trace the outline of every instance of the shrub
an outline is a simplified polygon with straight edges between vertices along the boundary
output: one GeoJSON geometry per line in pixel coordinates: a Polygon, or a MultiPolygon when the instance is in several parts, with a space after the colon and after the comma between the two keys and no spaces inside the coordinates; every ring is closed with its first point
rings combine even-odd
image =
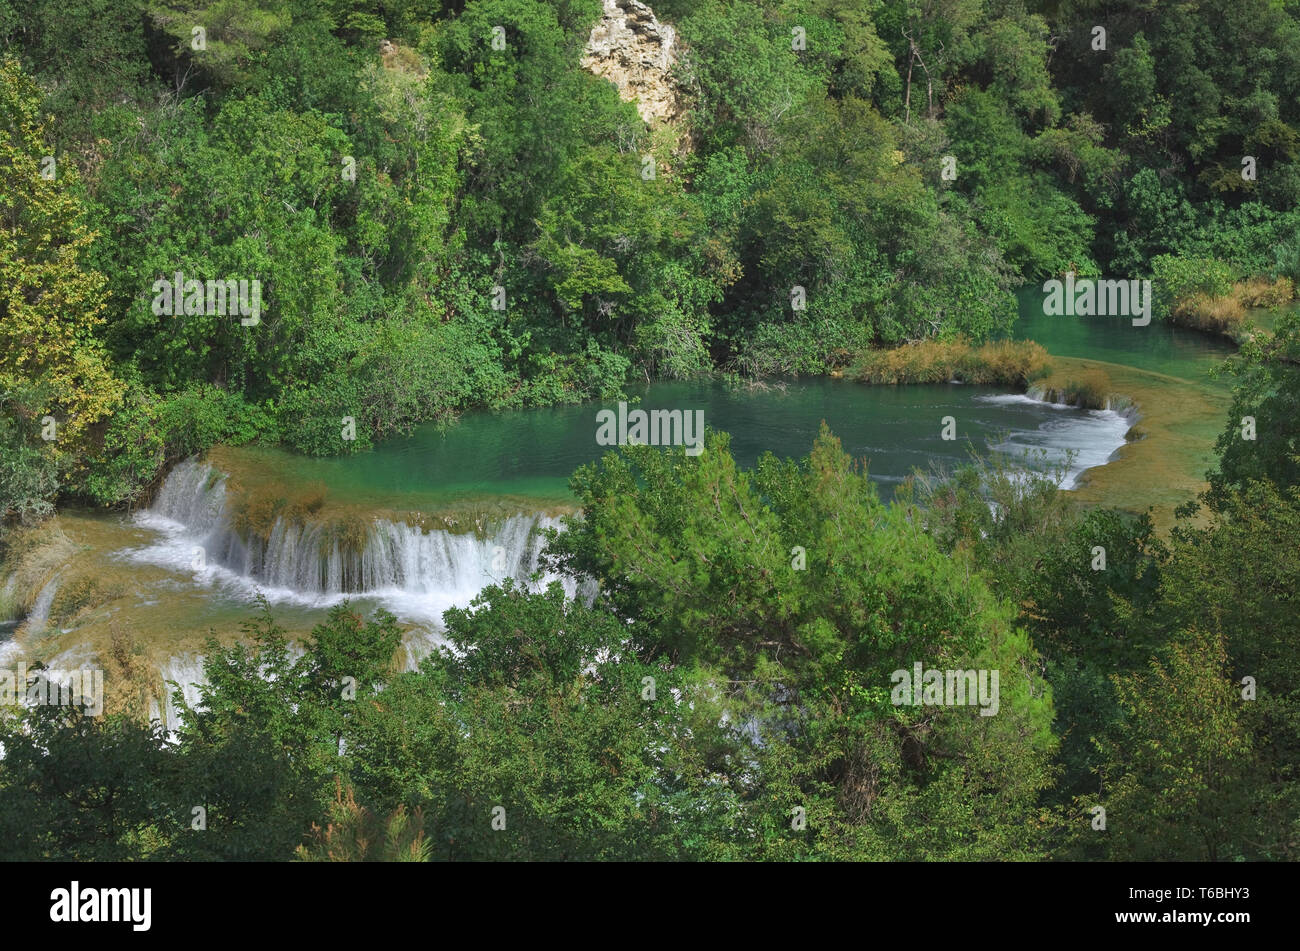
{"type": "Polygon", "coordinates": [[[206,450],[219,443],[241,445],[275,433],[275,422],[270,412],[263,408],[246,402],[240,394],[229,392],[211,384],[198,384],[162,401],[157,409],[158,425],[163,435],[169,460],[181,459],[206,450]]]}
{"type": "Polygon", "coordinates": [[[136,383],[131,385],[122,403],[104,431],[97,450],[86,461],[84,472],[73,482],[74,493],[105,506],[137,503],[146,493],[166,464],[200,453],[219,443],[241,445],[259,438],[276,438],[275,421],[268,410],[245,401],[242,396],[210,384],[194,384],[171,396],[160,397],[136,383]]]}
{"type": "Polygon", "coordinates": [[[29,444],[11,420],[0,418],[0,524],[12,518],[28,524],[48,517],[53,514],[53,501],[58,491],[57,464],[52,456],[29,444]]]}
{"type": "Polygon", "coordinates": [[[1170,255],[1161,255],[1152,260],[1152,272],[1157,292],[1160,296],[1167,312],[1173,307],[1175,302],[1195,294],[1210,296],[1226,296],[1231,292],[1234,273],[1230,265],[1217,259],[1200,257],[1177,257],[1170,255]]]}
{"type": "Polygon", "coordinates": [[[87,459],[85,473],[73,486],[74,492],[102,505],[133,504],[139,500],[156,479],[166,460],[166,444],[158,423],[159,398],[150,391],[133,383],[128,389],[122,404],[113,415],[97,451],[87,459]]]}
{"type": "Polygon", "coordinates": [[[743,376],[818,374],[845,366],[852,355],[870,346],[872,330],[867,326],[832,317],[807,322],[781,320],[761,323],[755,328],[751,337],[741,344],[734,361],[735,367],[743,376]]]}
{"type": "Polygon", "coordinates": [[[298,845],[295,855],[299,861],[319,861],[342,862],[378,861],[395,862],[428,861],[432,853],[432,842],[425,837],[423,814],[418,806],[408,814],[404,805],[400,805],[384,819],[358,803],[351,785],[345,790],[340,780],[336,780],[336,797],[330,806],[327,824],[323,827],[316,823],[312,824],[309,844],[298,845]]]}
{"type": "Polygon", "coordinates": [[[592,399],[610,399],[622,394],[631,366],[630,361],[622,355],[601,347],[593,340],[588,340],[585,351],[574,353],[531,353],[525,362],[526,381],[521,388],[520,397],[523,405],[545,405],[557,403],[577,403],[592,399]]]}
{"type": "Polygon", "coordinates": [[[327,361],[320,376],[295,382],[279,400],[278,410],[282,439],[298,450],[315,456],[357,452],[388,436],[407,432],[422,422],[450,419],[477,395],[490,403],[499,402],[504,388],[503,372],[492,354],[476,340],[470,328],[454,324],[439,324],[417,317],[395,317],[351,328],[327,361]],[[355,421],[355,439],[343,439],[343,420],[349,416],[355,421]]]}
{"type": "Polygon", "coordinates": [[[1272,276],[1289,278],[1293,283],[1300,282],[1300,230],[1297,230],[1284,240],[1273,246],[1273,265],[1271,271],[1272,276]]]}

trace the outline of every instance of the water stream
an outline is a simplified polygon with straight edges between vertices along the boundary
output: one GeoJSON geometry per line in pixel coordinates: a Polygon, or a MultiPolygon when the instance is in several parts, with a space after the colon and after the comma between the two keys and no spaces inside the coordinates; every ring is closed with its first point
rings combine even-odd
{"type": "MultiPolygon", "coordinates": [[[[429,425],[360,455],[312,460],[273,448],[222,448],[205,461],[190,460],[175,467],[148,509],[129,515],[64,511],[57,520],[73,551],[38,578],[16,637],[0,634],[0,659],[47,658],[75,650],[105,650],[113,630],[126,631],[158,671],[187,684],[191,700],[201,667],[203,636],[235,637],[261,594],[290,633],[305,633],[333,605],[350,598],[363,612],[382,606],[408,624],[407,651],[412,664],[438,640],[444,610],[468,604],[484,586],[509,578],[524,583],[536,571],[543,542],[536,529],[559,526],[558,513],[575,505],[566,483],[574,469],[607,451],[596,442],[597,412],[613,402],[493,413],[474,411],[449,428],[429,425]],[[239,529],[235,512],[239,492],[292,492],[314,485],[334,512],[345,511],[359,529],[340,535],[337,521],[279,515],[260,533],[239,529]],[[480,513],[451,531],[422,517],[469,505],[480,513]],[[88,576],[102,595],[69,613],[58,592],[85,591],[88,576]]],[[[764,451],[787,457],[807,454],[823,419],[853,456],[863,459],[884,498],[913,470],[960,465],[975,451],[999,450],[1017,457],[1036,449],[1043,458],[1025,465],[1070,463],[1061,484],[1067,490],[1118,457],[1133,423],[1132,414],[1054,405],[1001,389],[953,384],[871,388],[833,379],[803,379],[752,387],[709,381],[654,384],[628,394],[634,407],[703,412],[706,426],[731,433],[731,449],[741,465],[752,465],[764,451]],[[945,416],[956,421],[956,440],[943,439],[945,416]]],[[[1060,357],[1092,360],[1122,371],[1120,378],[1133,389],[1170,387],[1205,395],[1209,407],[1177,451],[1188,455],[1190,466],[1208,459],[1225,385],[1209,381],[1208,370],[1232,351],[1226,343],[1158,324],[1136,329],[1125,319],[1044,317],[1036,292],[1024,292],[1014,337],[1035,339],[1060,357]]],[[[155,703],[155,714],[174,724],[174,708],[155,703]]]]}

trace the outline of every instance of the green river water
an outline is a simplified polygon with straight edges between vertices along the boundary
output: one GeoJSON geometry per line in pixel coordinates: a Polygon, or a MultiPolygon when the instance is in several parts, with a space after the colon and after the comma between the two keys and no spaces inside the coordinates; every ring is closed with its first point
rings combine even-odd
{"type": "MultiPolygon", "coordinates": [[[[63,512],[57,521],[62,537],[52,554],[0,577],[28,618],[8,640],[0,627],[0,658],[75,659],[103,653],[112,629],[126,630],[164,674],[193,682],[205,634],[234,636],[259,593],[267,595],[290,631],[303,631],[346,596],[364,608],[384,606],[420,631],[408,644],[414,658],[435,640],[441,611],[507,575],[525,579],[535,567],[540,544],[532,529],[574,502],[566,483],[573,470],[608,451],[596,443],[596,412],[611,403],[467,414],[451,427],[426,426],[356,456],[314,460],[267,448],[220,449],[210,462],[231,474],[231,493],[261,489],[291,494],[305,486],[322,487],[330,506],[360,514],[373,525],[365,558],[349,567],[344,556],[324,554],[316,536],[281,531],[263,553],[248,553],[229,529],[220,474],[194,462],[177,468],[150,510],[129,515],[63,512]],[[486,535],[413,528],[401,513],[443,513],[467,502],[495,505],[497,519],[486,535]]],[[[1057,406],[994,388],[961,385],[867,386],[819,377],[752,387],[710,381],[657,384],[628,393],[634,407],[703,411],[706,426],[731,433],[732,450],[743,466],[769,451],[782,456],[805,456],[823,419],[867,469],[885,497],[913,470],[965,463],[970,452],[1041,450],[1052,462],[1075,458],[1064,484],[1086,501],[1167,511],[1192,494],[1209,461],[1227,402],[1227,383],[1211,381],[1208,372],[1233,350],[1225,341],[1161,325],[1134,328],[1128,319],[1044,317],[1037,290],[1026,290],[1012,337],[1036,340],[1066,367],[1103,367],[1119,393],[1134,398],[1141,417],[1132,431],[1133,415],[1057,406]],[[958,439],[942,439],[943,418],[955,420],[958,439]]]]}
{"type": "MultiPolygon", "coordinates": [[[[1104,414],[1055,407],[1029,400],[1000,399],[1005,390],[956,384],[868,387],[837,380],[811,377],[763,387],[729,386],[719,382],[659,383],[629,392],[631,404],[646,409],[703,410],[706,426],[731,433],[732,450],[742,464],[751,465],[765,450],[784,456],[806,455],[823,419],[842,440],[846,451],[865,460],[884,494],[915,469],[966,462],[970,445],[979,450],[1040,448],[1052,459],[1062,459],[1068,449],[1078,454],[1076,469],[1104,464],[1121,442],[1127,427],[1104,414]],[[956,441],[941,439],[941,419],[951,415],[958,425],[956,441]]],[[[555,502],[568,500],[567,479],[576,467],[596,459],[605,450],[595,442],[597,410],[617,406],[612,402],[503,412],[470,412],[449,428],[428,425],[357,456],[312,460],[277,450],[251,449],[238,454],[252,468],[285,483],[323,482],[333,498],[367,506],[437,507],[471,496],[509,496],[555,502]]],[[[1020,293],[1020,316],[1011,336],[1038,341],[1056,356],[1097,360],[1185,380],[1207,390],[1224,390],[1209,380],[1209,370],[1233,350],[1226,342],[1156,323],[1135,328],[1127,318],[1044,317],[1037,290],[1020,293]]]]}

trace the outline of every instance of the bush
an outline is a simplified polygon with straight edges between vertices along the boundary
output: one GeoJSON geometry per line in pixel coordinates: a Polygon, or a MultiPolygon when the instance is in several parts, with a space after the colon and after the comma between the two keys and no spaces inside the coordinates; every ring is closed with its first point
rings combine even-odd
{"type": "Polygon", "coordinates": [[[687,378],[708,370],[710,366],[707,344],[708,322],[695,315],[686,313],[679,307],[670,305],[637,327],[634,336],[634,342],[648,373],[673,378],[687,378]]]}
{"type": "Polygon", "coordinates": [[[29,444],[12,420],[0,417],[0,523],[12,519],[28,524],[48,517],[53,514],[53,502],[58,490],[57,464],[51,455],[29,444]]]}
{"type": "MultiPolygon", "coordinates": [[[[1184,236],[1180,243],[1180,253],[1188,256],[1214,258],[1227,262],[1241,273],[1252,274],[1266,272],[1273,262],[1273,251],[1278,235],[1295,230],[1297,218],[1294,212],[1278,213],[1257,202],[1247,202],[1236,208],[1226,208],[1216,200],[1208,203],[1208,211],[1201,210],[1201,220],[1192,234],[1184,236]]],[[[1276,178],[1276,169],[1269,177],[1276,178]]]]}
{"type": "Polygon", "coordinates": [[[546,405],[560,403],[578,403],[593,399],[610,399],[622,395],[632,363],[625,357],[600,347],[594,340],[588,340],[586,350],[578,353],[533,353],[525,362],[527,380],[523,385],[519,394],[523,405],[546,405]]]}
{"type": "Polygon", "coordinates": [[[1225,366],[1234,381],[1233,400],[1224,430],[1220,434],[1215,447],[1220,459],[1218,469],[1209,473],[1211,507],[1216,509],[1228,504],[1230,492],[1245,490],[1252,481],[1267,481],[1283,488],[1300,485],[1300,376],[1300,316],[1294,312],[1282,312],[1271,334],[1247,336],[1238,352],[1225,366]],[[1251,415],[1260,423],[1255,440],[1242,439],[1242,418],[1251,415]]]}
{"type": "Polygon", "coordinates": [[[467,352],[464,329],[448,324],[436,324],[414,317],[396,317],[350,328],[329,365],[330,369],[319,380],[297,382],[280,401],[278,412],[283,439],[298,450],[318,456],[358,451],[391,434],[408,432],[420,422],[450,418],[475,392],[469,369],[474,352],[467,352]],[[356,439],[344,438],[345,418],[354,420],[356,439]]]}
{"type": "Polygon", "coordinates": [[[869,327],[832,317],[805,323],[782,320],[760,323],[754,330],[752,337],[743,343],[734,362],[737,370],[747,376],[816,374],[846,366],[852,354],[870,346],[872,332],[869,327]]]}
{"type": "Polygon", "coordinates": [[[289,390],[279,401],[278,410],[279,427],[284,442],[298,451],[311,455],[349,454],[370,448],[372,444],[371,432],[357,408],[360,404],[355,382],[338,373],[312,385],[300,385],[289,390]],[[351,418],[352,432],[348,432],[346,421],[351,418]],[[356,438],[345,439],[345,434],[356,438]]]}
{"type": "Polygon", "coordinates": [[[132,504],[139,501],[156,479],[166,460],[165,440],[158,424],[159,398],[151,391],[137,384],[131,384],[121,405],[111,418],[98,450],[88,457],[84,474],[73,486],[74,492],[102,505],[132,504]]]}
{"type": "Polygon", "coordinates": [[[84,472],[73,483],[73,492],[96,503],[108,506],[137,503],[142,499],[166,465],[204,451],[219,443],[240,445],[262,438],[277,438],[275,422],[268,410],[246,402],[240,395],[210,384],[194,384],[174,395],[163,398],[138,384],[133,384],[105,430],[98,449],[86,461],[84,472]]]}
{"type": "Polygon", "coordinates": [[[1300,230],[1298,230],[1273,247],[1273,264],[1271,272],[1272,276],[1289,278],[1293,283],[1300,283],[1300,230]]]}
{"type": "Polygon", "coordinates": [[[1213,297],[1225,296],[1231,293],[1234,273],[1230,265],[1217,259],[1200,257],[1177,257],[1170,255],[1161,255],[1152,260],[1152,271],[1157,293],[1163,301],[1166,312],[1170,311],[1178,300],[1197,294],[1213,297]]]}
{"type": "Polygon", "coordinates": [[[264,437],[275,437],[275,420],[267,409],[245,402],[242,396],[209,384],[198,384],[162,401],[158,408],[158,424],[163,434],[168,460],[181,459],[206,450],[218,443],[242,445],[264,437]]]}
{"type": "Polygon", "coordinates": [[[53,514],[53,503],[58,491],[59,457],[38,439],[40,420],[49,404],[49,388],[32,386],[0,391],[0,529],[4,522],[14,519],[26,524],[41,520],[53,514]]]}

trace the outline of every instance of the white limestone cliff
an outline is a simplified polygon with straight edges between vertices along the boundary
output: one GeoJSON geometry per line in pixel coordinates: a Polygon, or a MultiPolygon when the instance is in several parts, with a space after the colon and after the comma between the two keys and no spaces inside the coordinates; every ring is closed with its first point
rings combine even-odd
{"type": "Polygon", "coordinates": [[[584,68],[613,82],[623,100],[635,103],[641,117],[649,126],[659,122],[671,123],[680,117],[682,106],[671,72],[677,60],[675,31],[672,26],[658,21],[650,7],[638,0],[605,0],[603,17],[592,29],[581,63],[584,68]]]}

